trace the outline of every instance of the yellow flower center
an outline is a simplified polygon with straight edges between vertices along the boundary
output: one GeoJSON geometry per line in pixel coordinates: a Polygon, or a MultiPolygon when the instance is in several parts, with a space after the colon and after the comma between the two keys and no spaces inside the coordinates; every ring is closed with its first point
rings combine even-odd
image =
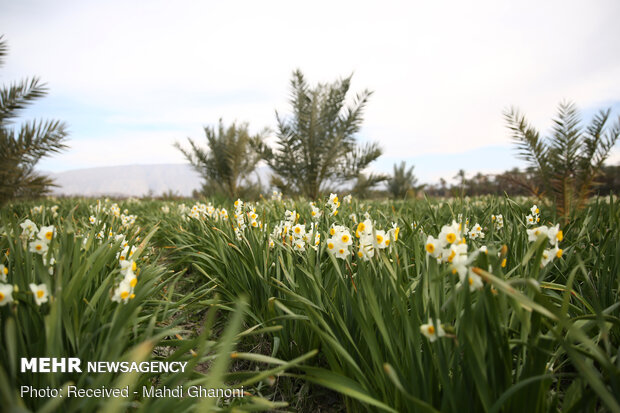
{"type": "Polygon", "coordinates": [[[561,258],[563,254],[563,250],[562,249],[558,249],[557,253],[556,251],[556,256],[557,258],[561,258]]]}
{"type": "Polygon", "coordinates": [[[40,290],[39,289],[36,293],[36,294],[38,298],[42,298],[44,295],[44,291],[40,290]]]}
{"type": "Polygon", "coordinates": [[[42,249],[42,245],[38,244],[37,244],[35,248],[40,251],[42,249]]]}
{"type": "Polygon", "coordinates": [[[456,253],[454,250],[452,250],[447,260],[447,261],[451,263],[452,262],[454,257],[455,257],[456,253]]]}
{"type": "Polygon", "coordinates": [[[378,243],[380,244],[383,243],[383,236],[379,235],[376,236],[377,242],[378,243]]]}
{"type": "Polygon", "coordinates": [[[120,295],[121,299],[125,299],[129,296],[129,292],[125,291],[122,291],[120,295]]]}
{"type": "Polygon", "coordinates": [[[296,234],[299,234],[301,232],[301,228],[300,227],[296,227],[294,231],[295,231],[296,234]]]}
{"type": "Polygon", "coordinates": [[[335,235],[335,230],[336,229],[332,228],[330,230],[330,235],[333,235],[331,236],[335,235]]]}
{"type": "Polygon", "coordinates": [[[132,271],[136,271],[137,265],[135,262],[132,262],[132,268],[131,266],[132,271]]]}
{"type": "Polygon", "coordinates": [[[428,333],[428,334],[433,335],[435,334],[435,329],[433,325],[429,325],[427,329],[428,333]]]}
{"type": "Polygon", "coordinates": [[[362,251],[358,251],[358,254],[357,252],[358,257],[362,258],[363,257],[363,253],[362,251]]]}
{"type": "Polygon", "coordinates": [[[430,243],[429,243],[427,244],[426,245],[426,250],[427,252],[432,254],[434,252],[435,248],[434,244],[430,243]]]}
{"type": "Polygon", "coordinates": [[[6,267],[3,268],[3,272],[6,276],[8,273],[8,268],[6,267]]]}
{"type": "Polygon", "coordinates": [[[0,302],[4,301],[5,297],[5,296],[1,291],[0,293],[0,302]]]}
{"type": "Polygon", "coordinates": [[[51,240],[53,236],[53,232],[52,231],[48,231],[45,236],[47,236],[45,237],[49,240],[51,240]]]}
{"type": "Polygon", "coordinates": [[[469,285],[473,285],[474,281],[472,277],[470,277],[468,278],[469,284],[469,285]]]}
{"type": "Polygon", "coordinates": [[[344,234],[346,235],[343,235],[341,239],[343,243],[347,243],[349,240],[350,239],[348,235],[344,234]]]}
{"type": "Polygon", "coordinates": [[[456,235],[453,233],[448,233],[446,236],[446,240],[450,243],[451,243],[455,242],[456,238],[456,235]]]}
{"type": "Polygon", "coordinates": [[[501,263],[501,267],[504,268],[505,268],[507,263],[507,259],[505,258],[504,258],[501,263]]]}
{"type": "Polygon", "coordinates": [[[316,214],[316,211],[312,211],[311,214],[313,216],[317,215],[316,214]]]}
{"type": "Polygon", "coordinates": [[[563,231],[561,230],[559,230],[556,236],[556,238],[559,240],[557,241],[562,241],[563,239],[563,231]]]}
{"type": "Polygon", "coordinates": [[[539,209],[537,208],[536,207],[535,213],[538,214],[540,213],[539,209]]]}
{"type": "Polygon", "coordinates": [[[390,242],[389,238],[388,240],[387,238],[385,242],[386,246],[389,246],[390,242]]]}
{"type": "Polygon", "coordinates": [[[339,251],[340,254],[344,254],[345,250],[341,248],[339,251]]]}
{"type": "Polygon", "coordinates": [[[328,250],[329,248],[330,250],[334,248],[334,244],[330,242],[327,246],[328,246],[328,250]]]}
{"type": "Polygon", "coordinates": [[[132,278],[130,282],[131,287],[135,287],[137,283],[137,278],[132,278]]]}
{"type": "Polygon", "coordinates": [[[135,298],[135,294],[132,293],[129,297],[129,299],[134,299],[135,298]]]}

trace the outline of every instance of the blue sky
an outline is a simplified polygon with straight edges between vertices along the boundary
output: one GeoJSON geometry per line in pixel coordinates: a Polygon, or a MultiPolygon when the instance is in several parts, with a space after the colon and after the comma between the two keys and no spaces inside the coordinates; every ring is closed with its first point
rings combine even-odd
{"type": "MultiPolygon", "coordinates": [[[[616,117],[620,110],[620,27],[615,20],[620,13],[620,2],[596,0],[591,2],[569,1],[378,2],[200,1],[169,1],[129,2],[0,0],[0,26],[11,48],[5,66],[0,69],[0,82],[5,83],[35,74],[48,83],[51,93],[24,112],[24,117],[56,118],[67,122],[71,132],[69,151],[40,162],[40,170],[59,171],[95,166],[184,162],[182,157],[172,146],[173,141],[203,137],[202,126],[224,121],[249,121],[252,131],[275,126],[274,111],[288,112],[288,84],[292,70],[300,67],[311,82],[328,81],[354,73],[352,90],[373,89],[360,139],[380,141],[385,153],[372,169],[390,173],[393,164],[404,160],[414,165],[421,182],[435,182],[441,177],[449,179],[460,169],[491,173],[522,165],[514,155],[501,112],[512,105],[519,107],[541,131],[548,130],[558,103],[566,98],[576,102],[586,120],[599,108],[613,106],[616,117]]],[[[620,162],[618,147],[610,161],[620,162]]]]}

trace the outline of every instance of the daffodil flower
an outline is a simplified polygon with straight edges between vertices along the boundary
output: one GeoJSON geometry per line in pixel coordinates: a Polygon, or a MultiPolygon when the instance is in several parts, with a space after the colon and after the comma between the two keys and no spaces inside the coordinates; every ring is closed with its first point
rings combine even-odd
{"type": "Polygon", "coordinates": [[[420,330],[422,334],[428,338],[431,343],[437,340],[437,338],[443,337],[445,336],[445,332],[441,325],[440,319],[437,319],[438,324],[439,325],[435,326],[433,320],[429,319],[428,323],[420,326],[420,330]]]}
{"type": "Polygon", "coordinates": [[[22,235],[26,238],[31,240],[38,231],[36,224],[34,224],[31,220],[27,219],[22,223],[21,222],[20,226],[22,229],[22,235]]]}
{"type": "Polygon", "coordinates": [[[33,294],[36,304],[39,306],[48,301],[48,291],[47,286],[46,284],[42,284],[36,285],[38,284],[30,283],[29,286],[33,294]]]}
{"type": "Polygon", "coordinates": [[[14,289],[13,285],[0,283],[0,307],[4,306],[14,301],[13,300],[12,294],[14,289]]]}
{"type": "Polygon", "coordinates": [[[43,241],[48,243],[51,242],[51,241],[55,234],[55,230],[54,226],[43,226],[38,233],[38,238],[43,241]]]}
{"type": "Polygon", "coordinates": [[[0,265],[0,281],[2,282],[6,282],[7,280],[7,276],[9,272],[8,268],[5,265],[1,264],[0,265]]]}
{"type": "Polygon", "coordinates": [[[48,243],[42,240],[36,240],[29,243],[29,251],[35,253],[42,255],[44,254],[49,250],[48,243]]]}

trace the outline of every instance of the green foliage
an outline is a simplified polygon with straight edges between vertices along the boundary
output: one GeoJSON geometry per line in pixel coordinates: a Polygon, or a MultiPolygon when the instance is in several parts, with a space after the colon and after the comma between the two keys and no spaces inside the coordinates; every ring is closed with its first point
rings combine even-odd
{"type": "MultiPolygon", "coordinates": [[[[51,208],[18,203],[0,210],[0,262],[6,269],[6,284],[0,280],[3,294],[0,307],[0,398],[3,411],[60,411],[67,412],[100,411],[110,412],[137,411],[159,412],[172,411],[252,411],[271,410],[286,406],[286,402],[270,401],[257,393],[266,377],[282,373],[314,355],[309,353],[302,360],[284,361],[274,357],[247,364],[248,370],[237,368],[231,373],[232,353],[242,339],[250,340],[262,331],[255,326],[244,327],[243,322],[247,309],[246,298],[239,294],[224,306],[213,292],[213,283],[187,288],[186,270],[172,271],[164,265],[159,251],[152,243],[161,229],[153,224],[147,233],[111,213],[110,203],[102,202],[92,205],[68,200],[51,208]],[[84,370],[87,361],[183,361],[189,363],[183,373],[89,373],[84,370]],[[243,385],[252,395],[225,401],[214,398],[150,398],[142,396],[142,387],[171,388],[179,386],[201,385],[206,388],[239,388],[243,385]],[[21,385],[62,390],[65,396],[69,384],[83,389],[118,388],[130,387],[129,398],[52,398],[21,396],[21,385]],[[79,357],[82,361],[82,373],[20,373],[20,357],[79,357]],[[120,303],[111,300],[122,277],[120,259],[125,242],[138,248],[130,257],[136,264],[137,283],[134,297],[120,303]],[[27,234],[20,226],[27,217],[39,227],[54,225],[54,234],[44,255],[33,252],[30,246],[37,234],[27,234]],[[37,305],[30,283],[47,286],[48,301],[37,305]],[[7,300],[7,286],[12,286],[11,300],[7,300]]],[[[121,204],[122,209],[149,206],[144,212],[156,217],[162,204],[142,202],[121,204]]],[[[243,353],[238,359],[250,359],[255,355],[243,353]]]]}
{"type": "Polygon", "coordinates": [[[612,193],[619,194],[620,192],[620,164],[616,165],[604,165],[602,169],[602,175],[600,179],[600,182],[597,188],[597,193],[604,195],[608,195],[612,193]]]}
{"type": "MultiPolygon", "coordinates": [[[[287,359],[300,357],[315,349],[320,349],[317,359],[285,375],[328,388],[343,395],[348,411],[447,412],[473,411],[496,412],[619,411],[620,373],[616,360],[620,343],[620,307],[618,303],[620,255],[614,236],[620,224],[620,212],[618,200],[598,201],[579,213],[564,230],[562,257],[543,267],[543,239],[530,243],[523,220],[533,201],[488,197],[450,202],[374,202],[343,204],[337,216],[328,216],[328,208],[314,226],[323,240],[317,249],[294,250],[285,236],[270,247],[270,228],[283,217],[285,209],[299,213],[294,222],[310,228],[311,212],[306,202],[276,201],[262,202],[256,211],[265,229],[247,228],[239,239],[228,222],[213,218],[167,221],[162,229],[165,245],[177,245],[169,259],[182,265],[189,265],[209,283],[214,283],[224,300],[233,300],[238,291],[249,292],[248,317],[261,326],[283,326],[270,332],[271,354],[287,359]],[[449,265],[440,264],[425,251],[426,234],[437,234],[441,227],[461,215],[485,228],[485,239],[467,239],[468,251],[476,255],[472,265],[485,284],[478,291],[460,287],[449,265]],[[376,251],[373,259],[364,262],[354,254],[344,260],[336,259],[324,246],[333,223],[355,230],[354,215],[360,217],[367,211],[378,228],[389,228],[394,220],[401,229],[399,238],[386,249],[376,251]],[[431,343],[421,332],[421,326],[430,319],[441,323],[447,335],[431,343]],[[502,213],[505,227],[497,230],[492,217],[502,213]],[[475,253],[483,245],[488,247],[487,253],[475,253]]],[[[553,222],[558,218],[541,205],[543,223],[553,222]]]]}
{"type": "Polygon", "coordinates": [[[541,187],[529,186],[530,191],[536,196],[545,195],[553,199],[559,214],[568,219],[573,210],[582,208],[592,192],[604,163],[620,134],[620,115],[614,126],[606,128],[612,109],[601,110],[584,130],[581,126],[578,112],[574,104],[569,102],[564,102],[559,105],[557,117],[553,121],[552,135],[546,139],[541,138],[540,133],[528,123],[524,115],[515,109],[505,112],[505,118],[517,147],[519,157],[525,160],[536,173],[541,187]]]}
{"type": "Polygon", "coordinates": [[[207,149],[202,148],[193,139],[187,138],[192,150],[186,150],[177,142],[174,146],[181,151],[194,168],[203,177],[203,194],[210,196],[220,192],[224,194],[231,199],[235,199],[245,191],[250,190],[257,184],[252,184],[248,179],[255,170],[260,157],[254,150],[251,143],[262,140],[263,133],[251,136],[248,130],[248,123],[238,125],[234,123],[226,128],[220,118],[218,128],[208,126],[204,128],[207,142],[207,149]]]}
{"type": "MultiPolygon", "coordinates": [[[[34,168],[38,161],[42,158],[61,151],[66,148],[64,141],[68,133],[66,125],[58,121],[50,120],[45,121],[37,120],[26,122],[17,127],[11,125],[18,116],[20,111],[38,99],[46,95],[48,89],[36,77],[0,87],[0,206],[12,199],[17,198],[37,197],[47,193],[53,183],[50,179],[36,172],[34,168]]],[[[5,40],[0,35],[0,66],[4,63],[8,48],[5,40]]]]}
{"type": "Polygon", "coordinates": [[[388,190],[395,199],[401,199],[405,197],[409,191],[414,189],[417,182],[417,179],[414,174],[414,165],[407,169],[406,164],[403,160],[400,165],[394,165],[393,169],[394,171],[392,176],[387,181],[388,190]]]}
{"type": "Polygon", "coordinates": [[[351,194],[357,197],[362,198],[368,198],[369,192],[380,183],[385,181],[389,178],[382,174],[369,173],[371,174],[360,173],[356,180],[351,190],[351,194]]]}
{"type": "Polygon", "coordinates": [[[360,129],[363,119],[363,111],[372,92],[366,90],[362,91],[347,105],[347,97],[350,88],[351,76],[328,84],[319,84],[313,88],[309,86],[301,70],[296,70],[291,80],[291,96],[290,100],[293,114],[289,117],[282,117],[276,113],[278,125],[277,136],[277,145],[275,150],[261,142],[256,145],[263,157],[275,173],[272,183],[284,192],[300,194],[314,200],[330,186],[347,182],[356,179],[367,166],[381,155],[381,150],[376,143],[367,143],[362,146],[357,143],[356,136],[360,129]]]}

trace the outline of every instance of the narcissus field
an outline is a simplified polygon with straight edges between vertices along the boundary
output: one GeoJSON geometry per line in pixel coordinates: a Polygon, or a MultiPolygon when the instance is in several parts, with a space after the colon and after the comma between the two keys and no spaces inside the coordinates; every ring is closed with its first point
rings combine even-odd
{"type": "Polygon", "coordinates": [[[620,204],[616,198],[594,198],[583,208],[561,219],[543,200],[501,197],[396,201],[363,201],[334,194],[316,202],[286,199],[277,194],[252,202],[217,203],[184,201],[64,199],[6,205],[0,212],[0,395],[3,411],[168,411],[449,412],[620,412],[620,241],[620,204]],[[213,388],[243,388],[244,398],[148,398],[139,393],[128,398],[53,398],[24,396],[22,386],[65,389],[72,384],[84,388],[203,386],[213,388]],[[21,357],[77,357],[84,361],[183,361],[189,364],[184,373],[20,373],[21,357]]]}

